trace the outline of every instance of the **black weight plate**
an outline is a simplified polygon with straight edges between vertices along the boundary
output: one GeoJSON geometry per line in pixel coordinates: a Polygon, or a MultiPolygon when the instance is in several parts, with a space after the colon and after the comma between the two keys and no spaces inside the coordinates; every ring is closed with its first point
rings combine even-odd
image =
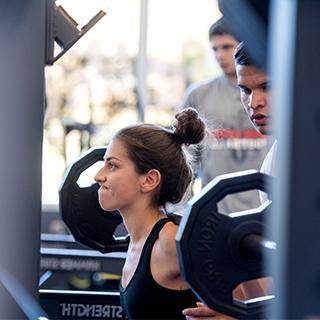
{"type": "Polygon", "coordinates": [[[256,279],[262,276],[261,261],[256,260],[235,262],[235,251],[241,239],[237,242],[234,230],[239,229],[244,237],[246,233],[258,232],[262,229],[261,225],[264,210],[250,210],[251,214],[240,214],[232,217],[218,212],[217,203],[228,194],[256,189],[265,191],[264,183],[265,175],[254,170],[247,171],[220,176],[213,180],[201,191],[199,195],[191,199],[179,227],[176,239],[180,263],[184,277],[198,297],[211,308],[223,313],[239,318],[260,318],[264,310],[264,304],[258,303],[247,305],[235,302],[231,292],[241,283],[249,280],[256,279]]]}
{"type": "Polygon", "coordinates": [[[59,202],[62,218],[77,241],[93,249],[98,250],[103,253],[119,251],[127,251],[128,239],[122,240],[116,240],[114,236],[114,232],[117,227],[122,221],[121,216],[115,210],[114,212],[104,211],[100,206],[98,199],[98,193],[99,185],[96,183],[88,187],[80,188],[77,182],[82,172],[98,161],[102,160],[106,150],[105,146],[100,148],[94,148],[90,150],[78,160],[71,165],[67,171],[64,179],[59,191],[59,202]]]}

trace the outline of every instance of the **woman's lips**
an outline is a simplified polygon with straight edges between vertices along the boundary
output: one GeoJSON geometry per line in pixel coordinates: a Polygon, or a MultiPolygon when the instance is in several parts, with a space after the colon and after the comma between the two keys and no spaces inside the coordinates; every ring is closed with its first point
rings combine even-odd
{"type": "Polygon", "coordinates": [[[110,190],[110,188],[104,186],[100,186],[99,192],[100,191],[101,192],[105,192],[110,190]]]}

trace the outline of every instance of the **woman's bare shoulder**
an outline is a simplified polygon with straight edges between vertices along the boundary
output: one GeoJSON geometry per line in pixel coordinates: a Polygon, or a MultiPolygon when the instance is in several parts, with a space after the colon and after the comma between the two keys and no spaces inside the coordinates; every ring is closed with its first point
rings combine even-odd
{"type": "Polygon", "coordinates": [[[162,229],[159,234],[159,248],[163,253],[164,254],[176,254],[176,246],[175,239],[178,228],[178,226],[172,222],[170,221],[166,223],[162,229]]]}

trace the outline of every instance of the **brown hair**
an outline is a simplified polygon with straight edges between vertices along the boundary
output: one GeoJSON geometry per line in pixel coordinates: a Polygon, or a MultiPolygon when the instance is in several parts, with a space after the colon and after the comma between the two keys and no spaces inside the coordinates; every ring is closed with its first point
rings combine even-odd
{"type": "Polygon", "coordinates": [[[231,31],[227,24],[226,23],[225,19],[222,17],[212,25],[211,26],[209,30],[209,40],[216,36],[227,35],[232,36],[235,40],[239,41],[235,33],[231,31]]]}
{"type": "Polygon", "coordinates": [[[204,122],[195,109],[188,108],[181,111],[175,115],[175,120],[171,130],[160,126],[148,124],[133,125],[122,129],[115,134],[114,139],[119,139],[125,143],[130,159],[134,162],[137,172],[141,174],[146,173],[152,169],[157,169],[161,174],[161,182],[159,190],[154,200],[157,205],[164,206],[168,202],[173,203],[177,203],[181,200],[189,185],[192,179],[193,174],[190,162],[187,159],[186,151],[184,150],[183,145],[197,144],[202,141],[205,135],[206,127],[204,122]]]}

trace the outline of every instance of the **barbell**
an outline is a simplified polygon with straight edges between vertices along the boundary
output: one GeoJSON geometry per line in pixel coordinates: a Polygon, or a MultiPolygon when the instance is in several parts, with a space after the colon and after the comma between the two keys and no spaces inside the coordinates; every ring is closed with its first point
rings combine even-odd
{"type": "MultiPolygon", "coordinates": [[[[189,201],[182,219],[179,215],[169,214],[169,218],[179,225],[176,238],[178,255],[182,274],[198,298],[211,308],[223,313],[242,319],[252,319],[263,318],[266,305],[273,302],[273,295],[247,301],[240,301],[233,298],[233,290],[240,284],[246,281],[256,279],[267,275],[263,269],[262,256],[263,251],[275,252],[275,242],[265,239],[265,218],[271,205],[271,201],[266,202],[258,208],[230,214],[221,213],[218,209],[218,203],[226,196],[234,193],[252,190],[258,190],[265,191],[266,180],[272,178],[254,170],[250,170],[219,176],[212,181],[196,196],[189,201]]],[[[91,149],[68,168],[59,191],[62,218],[77,241],[103,253],[128,250],[129,235],[119,238],[114,235],[116,229],[123,221],[118,211],[104,211],[100,206],[98,199],[99,184],[94,183],[88,187],[80,187],[77,182],[82,172],[97,162],[102,160],[107,148],[102,147],[91,149]]]]}

